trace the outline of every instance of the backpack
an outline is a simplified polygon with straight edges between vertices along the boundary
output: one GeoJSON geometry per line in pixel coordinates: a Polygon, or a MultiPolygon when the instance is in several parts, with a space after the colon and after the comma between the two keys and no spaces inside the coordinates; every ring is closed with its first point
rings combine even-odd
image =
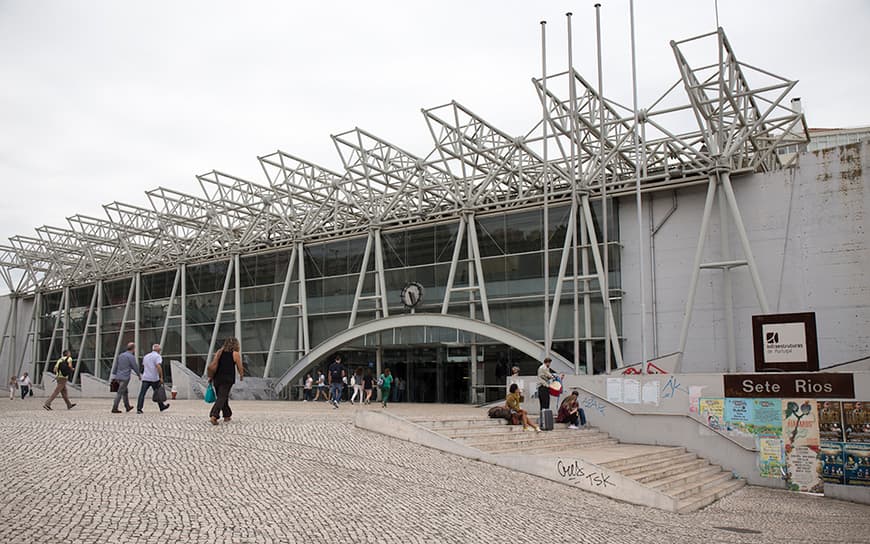
{"type": "Polygon", "coordinates": [[[382,374],[378,377],[377,381],[377,385],[378,387],[382,387],[384,384],[384,375],[382,374]]]}

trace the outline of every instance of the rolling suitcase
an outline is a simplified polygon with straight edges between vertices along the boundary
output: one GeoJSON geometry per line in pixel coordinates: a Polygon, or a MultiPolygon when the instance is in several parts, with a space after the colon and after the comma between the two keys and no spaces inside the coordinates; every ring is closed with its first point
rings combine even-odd
{"type": "Polygon", "coordinates": [[[542,409],[541,412],[539,424],[541,431],[549,431],[553,430],[554,426],[554,420],[553,411],[550,409],[542,409]]]}

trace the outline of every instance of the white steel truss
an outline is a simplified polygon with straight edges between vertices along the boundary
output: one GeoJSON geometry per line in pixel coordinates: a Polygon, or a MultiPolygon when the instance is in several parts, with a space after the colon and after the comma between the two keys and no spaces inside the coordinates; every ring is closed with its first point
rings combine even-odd
{"type": "MultiPolygon", "coordinates": [[[[417,156],[359,128],[331,136],[344,171],[334,172],[280,150],[257,158],[268,182],[260,185],[216,170],[197,176],[203,194],[191,195],[161,186],[146,192],[150,209],[114,201],[104,206],[106,219],[77,215],[67,218],[69,228],[41,226],[35,236],[12,236],[0,249],[0,278],[15,298],[116,279],[130,279],[150,271],[178,270],[166,320],[180,318],[185,336],[185,308],[173,315],[177,289],[186,297],[185,267],[190,264],[230,259],[238,283],[238,255],[287,247],[302,261],[304,245],[340,237],[367,235],[375,250],[377,310],[388,316],[382,270],[377,270],[380,233],[390,229],[447,220],[460,221],[459,237],[467,236],[471,303],[480,302],[488,321],[487,299],[474,226],[478,215],[539,205],[544,202],[572,204],[572,231],[564,245],[557,286],[573,280],[576,293],[582,289],[586,314],[593,282],[601,280],[601,265],[590,203],[605,191],[610,198],[634,191],[636,166],[640,165],[642,192],[707,181],[712,192],[720,191],[723,218],[731,211],[763,309],[765,304],[731,186],[732,176],[787,167],[777,149],[808,141],[805,118],[784,101],[797,83],[737,60],[722,28],[715,32],[672,43],[680,78],[648,107],[636,112],[602,96],[573,69],[532,80],[546,114],[529,132],[518,136],[505,133],[456,101],[421,111],[435,145],[426,156],[417,156]],[[718,57],[690,64],[692,46],[714,40],[718,57]],[[694,128],[671,121],[682,116],[694,119],[694,128]],[[574,273],[567,274],[567,262],[574,261],[574,273]],[[641,136],[637,148],[633,138],[636,129],[641,136]]],[[[696,260],[685,319],[689,322],[698,269],[713,267],[696,260]]],[[[699,245],[700,253],[713,200],[709,193],[699,245]]],[[[718,267],[726,272],[743,263],[729,262],[718,267]]],[[[445,294],[442,312],[455,288],[450,284],[445,294]]],[[[559,305],[555,300],[549,320],[554,323],[559,305]]],[[[311,350],[304,339],[299,350],[311,350]]],[[[355,299],[351,325],[358,309],[355,299]]],[[[450,270],[459,264],[455,254],[450,270]]],[[[236,330],[240,327],[237,303],[236,330]]],[[[363,280],[367,262],[359,273],[363,280]]]]}

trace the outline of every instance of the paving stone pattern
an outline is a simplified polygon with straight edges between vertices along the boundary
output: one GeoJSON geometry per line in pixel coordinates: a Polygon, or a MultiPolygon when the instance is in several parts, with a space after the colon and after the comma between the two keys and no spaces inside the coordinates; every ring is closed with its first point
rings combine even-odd
{"type": "MultiPolygon", "coordinates": [[[[0,543],[278,543],[357,542],[374,543],[483,542],[519,544],[545,542],[621,543],[644,542],[870,542],[870,506],[749,486],[698,512],[684,516],[621,503],[555,483],[357,429],[351,420],[354,410],[382,409],[376,406],[331,408],[322,403],[233,401],[234,421],[214,427],[207,420],[208,406],[198,401],[177,401],[163,414],[149,400],[144,413],[110,414],[111,400],[82,400],[70,411],[56,401],[53,412],[42,411],[40,399],[0,400],[0,543]],[[754,530],[761,534],[746,534],[716,527],[754,530]]],[[[470,407],[394,404],[386,409],[407,416],[466,410],[470,407]]]]}

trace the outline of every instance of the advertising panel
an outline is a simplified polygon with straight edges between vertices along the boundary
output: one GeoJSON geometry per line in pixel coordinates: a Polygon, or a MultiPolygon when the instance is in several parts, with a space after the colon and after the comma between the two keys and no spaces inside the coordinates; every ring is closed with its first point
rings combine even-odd
{"type": "Polygon", "coordinates": [[[778,436],[769,435],[765,436],[757,436],[757,447],[759,451],[758,460],[760,476],[767,478],[772,478],[777,479],[782,477],[782,472],[785,466],[784,459],[783,440],[778,436]]]}
{"type": "Polygon", "coordinates": [[[845,473],[845,483],[849,485],[864,486],[870,486],[870,444],[844,443],[845,473]]]}
{"type": "Polygon", "coordinates": [[[786,399],[782,401],[783,407],[782,432],[785,445],[786,461],[789,477],[788,481],[790,490],[812,492],[821,492],[823,488],[821,462],[818,455],[820,444],[816,401],[811,399],[786,399]]]}
{"type": "Polygon", "coordinates": [[[844,431],[842,421],[842,403],[835,401],[823,401],[819,403],[819,424],[820,438],[822,441],[835,442],[844,442],[844,431]]]}
{"type": "Polygon", "coordinates": [[[699,412],[701,417],[711,429],[721,430],[724,418],[724,398],[701,398],[699,401],[699,412]]]}
{"type": "Polygon", "coordinates": [[[842,442],[829,442],[823,441],[820,448],[819,454],[820,466],[822,470],[821,477],[825,482],[843,484],[845,471],[844,464],[844,451],[842,442]]]}
{"type": "Polygon", "coordinates": [[[870,443],[870,410],[867,402],[857,401],[855,402],[842,402],[842,409],[844,426],[845,442],[853,442],[870,443]]]}

